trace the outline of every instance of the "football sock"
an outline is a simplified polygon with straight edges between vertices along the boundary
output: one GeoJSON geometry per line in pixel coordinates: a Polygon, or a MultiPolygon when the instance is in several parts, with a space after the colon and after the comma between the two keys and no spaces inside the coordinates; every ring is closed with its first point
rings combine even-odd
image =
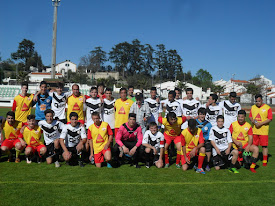
{"type": "Polygon", "coordinates": [[[16,158],[18,158],[21,151],[17,149],[15,149],[16,151],[16,158]]]}
{"type": "Polygon", "coordinates": [[[148,162],[150,161],[150,153],[145,152],[145,161],[148,162]]]}
{"type": "Polygon", "coordinates": [[[203,153],[199,153],[198,162],[198,168],[202,168],[202,167],[204,160],[204,159],[206,155],[203,153]]]}
{"type": "Polygon", "coordinates": [[[263,166],[267,166],[267,162],[268,156],[267,155],[263,155],[263,166]]]}
{"type": "Polygon", "coordinates": [[[166,149],[165,154],[165,164],[169,164],[168,151],[166,149]]]}
{"type": "Polygon", "coordinates": [[[255,167],[256,165],[256,163],[252,163],[250,166],[250,171],[254,173],[256,173],[255,167]]]}
{"type": "Polygon", "coordinates": [[[177,153],[176,164],[179,164],[181,159],[181,151],[177,151],[177,153]]]}

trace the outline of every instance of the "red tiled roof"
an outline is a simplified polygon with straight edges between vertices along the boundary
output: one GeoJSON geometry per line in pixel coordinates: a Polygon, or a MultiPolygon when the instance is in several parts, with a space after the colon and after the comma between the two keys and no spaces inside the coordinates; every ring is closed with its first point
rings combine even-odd
{"type": "MultiPolygon", "coordinates": [[[[51,73],[47,73],[37,72],[33,72],[30,74],[39,75],[51,75],[51,73]]],[[[60,73],[55,73],[55,75],[63,75],[60,73]]]]}
{"type": "Polygon", "coordinates": [[[231,79],[232,82],[241,83],[250,83],[248,81],[244,80],[235,80],[231,79]]]}

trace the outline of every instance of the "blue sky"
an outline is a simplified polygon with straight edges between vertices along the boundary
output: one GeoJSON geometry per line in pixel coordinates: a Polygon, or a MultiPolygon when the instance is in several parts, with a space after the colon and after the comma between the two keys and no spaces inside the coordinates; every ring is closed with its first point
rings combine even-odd
{"type": "MultiPolygon", "coordinates": [[[[261,74],[275,81],[275,1],[269,0],[234,0],[228,1],[222,0],[113,0],[61,0],[61,5],[58,9],[57,54],[57,63],[69,59],[78,64],[81,57],[97,46],[102,46],[107,53],[115,44],[125,41],[131,41],[137,38],[144,44],[149,42],[153,47],[161,43],[165,44],[167,49],[176,49],[182,58],[184,71],[192,70],[193,75],[200,67],[207,70],[212,74],[214,81],[222,78],[228,80],[235,74],[235,79],[249,79],[261,74]]],[[[53,16],[53,8],[50,0],[10,0],[0,2],[0,50],[2,59],[10,58],[10,53],[16,51],[19,43],[24,38],[32,40],[45,65],[50,65],[51,61],[52,28],[53,16]]]]}

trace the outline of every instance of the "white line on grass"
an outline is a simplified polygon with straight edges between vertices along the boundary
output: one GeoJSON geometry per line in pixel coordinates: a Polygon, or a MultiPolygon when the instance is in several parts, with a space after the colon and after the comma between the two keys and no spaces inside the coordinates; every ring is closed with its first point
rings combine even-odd
{"type": "Polygon", "coordinates": [[[203,182],[164,182],[154,183],[130,182],[55,182],[35,181],[0,181],[0,184],[39,184],[58,185],[138,185],[142,186],[149,185],[155,186],[154,185],[158,186],[159,185],[203,185],[222,184],[253,184],[258,183],[256,184],[267,183],[275,183],[275,180],[263,180],[261,181],[223,181],[203,182]]]}

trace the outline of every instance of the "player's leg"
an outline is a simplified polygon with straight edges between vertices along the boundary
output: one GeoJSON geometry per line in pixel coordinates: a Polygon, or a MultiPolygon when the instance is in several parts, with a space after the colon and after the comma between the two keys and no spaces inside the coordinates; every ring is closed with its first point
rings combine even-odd
{"type": "Polygon", "coordinates": [[[239,173],[237,169],[236,168],[236,164],[238,157],[239,154],[238,151],[239,150],[233,149],[230,154],[232,155],[232,157],[229,170],[230,171],[234,173],[239,173]]]}
{"type": "Polygon", "coordinates": [[[13,140],[5,139],[2,144],[1,147],[1,149],[2,153],[8,155],[8,162],[12,161],[12,153],[10,151],[13,147],[13,140]]]}
{"type": "Polygon", "coordinates": [[[111,159],[112,160],[111,150],[109,147],[108,149],[103,151],[104,158],[107,163],[107,167],[109,168],[113,168],[112,167],[110,163],[111,159]]]}
{"type": "Polygon", "coordinates": [[[102,162],[104,162],[104,158],[103,151],[100,152],[96,154],[94,154],[94,159],[95,165],[97,168],[101,168],[102,162]]]}
{"type": "Polygon", "coordinates": [[[262,146],[263,162],[263,166],[267,166],[268,158],[268,135],[261,135],[259,136],[260,140],[260,145],[262,146]]]}
{"type": "Polygon", "coordinates": [[[45,145],[40,145],[38,146],[37,147],[38,159],[38,163],[41,163],[42,159],[42,157],[46,154],[47,150],[47,149],[45,145]]]}
{"type": "Polygon", "coordinates": [[[83,154],[82,153],[84,149],[85,145],[85,143],[83,144],[78,144],[76,147],[78,159],[78,163],[80,167],[84,167],[83,160],[83,154]]]}
{"type": "Polygon", "coordinates": [[[215,170],[220,170],[220,168],[224,163],[221,162],[221,160],[222,160],[220,156],[216,154],[217,155],[213,155],[213,163],[215,170]]]}
{"type": "MultiPolygon", "coordinates": [[[[182,170],[185,171],[189,168],[189,165],[186,160],[184,156],[182,156],[181,162],[182,166],[182,170]]],[[[186,155],[187,158],[190,162],[191,157],[190,159],[190,153],[189,151],[186,155]]]]}
{"type": "Polygon", "coordinates": [[[62,155],[64,160],[68,163],[70,162],[68,161],[70,161],[72,157],[72,153],[71,148],[67,147],[68,151],[69,151],[70,155],[66,156],[64,151],[62,155]]]}
{"type": "Polygon", "coordinates": [[[210,171],[210,162],[212,147],[211,142],[208,140],[206,140],[205,143],[204,148],[205,146],[206,160],[207,163],[206,164],[206,171],[210,171]]]}
{"type": "Polygon", "coordinates": [[[14,142],[14,146],[16,151],[16,157],[15,162],[18,163],[21,161],[19,157],[20,154],[23,148],[22,144],[21,144],[20,140],[16,139],[18,140],[14,142]]]}
{"type": "Polygon", "coordinates": [[[198,169],[204,170],[202,168],[204,160],[206,155],[205,152],[205,147],[201,147],[199,150],[198,165],[198,169]]]}
{"type": "Polygon", "coordinates": [[[169,167],[169,163],[168,150],[172,140],[167,136],[166,135],[165,140],[164,152],[165,160],[165,168],[168,168],[169,167]]]}
{"type": "Polygon", "coordinates": [[[54,154],[54,143],[53,142],[48,145],[46,145],[47,150],[46,159],[47,164],[51,164],[53,162],[54,154]]]}
{"type": "Polygon", "coordinates": [[[155,161],[155,164],[157,168],[162,168],[163,166],[163,161],[159,161],[160,155],[155,155],[157,161],[155,161]]]}
{"type": "Polygon", "coordinates": [[[250,146],[250,150],[252,153],[252,164],[250,166],[250,171],[253,171],[251,172],[256,173],[255,167],[256,165],[257,160],[259,153],[259,148],[257,146],[253,145],[250,146]]]}
{"type": "Polygon", "coordinates": [[[146,147],[145,150],[145,154],[146,168],[150,168],[150,160],[151,152],[151,148],[146,147]]]}
{"type": "Polygon", "coordinates": [[[182,156],[182,147],[180,137],[178,137],[174,140],[177,150],[176,165],[176,166],[179,170],[181,167],[180,168],[180,163],[182,156]]]}
{"type": "MultiPolygon", "coordinates": [[[[136,151],[132,156],[133,163],[131,164],[133,165],[137,168],[141,168],[140,167],[138,164],[140,151],[140,147],[139,146],[136,150],[136,151]]],[[[123,143],[129,150],[130,152],[132,148],[135,147],[135,146],[137,142],[135,141],[131,142],[127,141],[124,141],[123,143]]]]}
{"type": "Polygon", "coordinates": [[[30,164],[32,162],[31,159],[34,153],[35,153],[35,149],[33,147],[29,146],[27,146],[25,150],[26,160],[27,164],[30,164]]]}

